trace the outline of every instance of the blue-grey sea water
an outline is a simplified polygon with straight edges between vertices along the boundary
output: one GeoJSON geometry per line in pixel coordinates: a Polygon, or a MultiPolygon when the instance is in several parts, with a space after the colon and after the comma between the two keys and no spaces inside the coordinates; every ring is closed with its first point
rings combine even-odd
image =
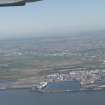
{"type": "MultiPolygon", "coordinates": [[[[38,93],[34,91],[28,90],[8,90],[6,91],[0,91],[0,105],[105,105],[105,91],[99,91],[83,92],[61,93],[57,94],[59,93],[54,94],[56,93],[48,94],[50,93],[38,93]]],[[[58,88],[57,84],[49,84],[50,88],[56,86],[58,88]]],[[[76,84],[74,83],[72,83],[72,86],[76,84]]],[[[62,83],[58,84],[62,86],[62,83]]],[[[66,86],[68,86],[67,83],[66,81],[66,86]]],[[[64,82],[63,85],[65,84],[64,82]]]]}
{"type": "Polygon", "coordinates": [[[69,93],[59,94],[43,94],[32,92],[25,90],[13,90],[9,91],[1,91],[0,94],[0,105],[105,105],[105,92],[101,91],[102,92],[89,92],[75,93],[67,94],[69,93]]]}

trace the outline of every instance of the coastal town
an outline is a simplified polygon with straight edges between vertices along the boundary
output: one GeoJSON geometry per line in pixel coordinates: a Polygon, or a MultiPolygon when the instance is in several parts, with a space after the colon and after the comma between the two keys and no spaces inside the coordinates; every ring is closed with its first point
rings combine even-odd
{"type": "Polygon", "coordinates": [[[47,80],[50,82],[56,82],[67,81],[71,81],[75,80],[80,82],[80,88],[83,89],[93,89],[91,90],[100,89],[105,89],[105,70],[91,70],[83,71],[85,70],[81,70],[79,71],[71,71],[64,73],[57,73],[51,74],[47,76],[47,80]]]}
{"type": "Polygon", "coordinates": [[[41,91],[45,89],[48,85],[49,84],[51,84],[58,83],[58,84],[62,82],[68,81],[69,85],[70,83],[71,82],[78,81],[79,84],[77,85],[80,85],[80,89],[78,90],[104,90],[105,88],[105,70],[86,70],[88,71],[81,70],[77,71],[79,70],[75,71],[68,71],[58,72],[46,75],[44,78],[44,80],[43,80],[39,83],[36,84],[32,83],[28,84],[30,83],[26,84],[28,83],[20,84],[17,83],[19,82],[14,81],[6,83],[2,82],[4,83],[0,83],[0,90],[15,89],[30,89],[34,90],[36,89],[41,91]]]}
{"type": "MultiPolygon", "coordinates": [[[[69,37],[69,36],[56,37],[34,38],[27,39],[18,40],[20,39],[14,40],[9,40],[1,41],[0,44],[3,47],[0,47],[0,90],[15,89],[28,89],[33,90],[37,88],[37,89],[41,89],[42,87],[42,90],[49,86],[49,84],[55,84],[62,85],[59,83],[63,83],[67,81],[69,82],[65,83],[70,85],[67,87],[72,87],[71,84],[76,85],[77,87],[76,82],[79,86],[79,90],[104,90],[105,86],[105,38],[104,34],[101,33],[100,39],[96,34],[97,37],[94,40],[91,35],[86,37],[82,37],[78,35],[69,37]]],[[[66,89],[69,90],[69,88],[66,89]]]]}

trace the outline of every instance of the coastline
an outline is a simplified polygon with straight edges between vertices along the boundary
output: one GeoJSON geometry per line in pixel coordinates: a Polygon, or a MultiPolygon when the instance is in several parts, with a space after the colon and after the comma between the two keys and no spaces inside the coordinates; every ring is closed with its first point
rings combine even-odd
{"type": "Polygon", "coordinates": [[[102,89],[98,90],[100,89],[94,90],[87,89],[89,90],[85,89],[87,90],[45,90],[47,91],[41,90],[32,90],[32,88],[27,87],[25,88],[12,88],[4,89],[0,89],[0,93],[2,91],[8,91],[21,90],[26,90],[30,92],[38,93],[45,94],[59,94],[68,93],[66,94],[70,93],[68,94],[73,93],[88,93],[91,92],[89,93],[96,92],[105,92],[105,89],[102,89]]]}
{"type": "MultiPolygon", "coordinates": [[[[47,93],[50,94],[62,93],[60,94],[65,93],[73,93],[84,92],[82,93],[87,92],[98,92],[102,91],[105,92],[105,89],[103,88],[94,88],[90,89],[84,88],[79,87],[81,88],[76,90],[70,89],[65,89],[67,90],[59,89],[45,89],[46,85],[43,89],[43,87],[41,88],[37,88],[33,89],[33,87],[32,89],[33,85],[20,85],[22,86],[18,85],[20,86],[15,87],[17,86],[11,87],[13,86],[5,88],[0,88],[0,91],[7,91],[12,90],[10,91],[15,90],[30,90],[28,91],[33,92],[45,94],[47,93]]],[[[36,86],[38,85],[34,85],[34,87],[36,86]]]]}

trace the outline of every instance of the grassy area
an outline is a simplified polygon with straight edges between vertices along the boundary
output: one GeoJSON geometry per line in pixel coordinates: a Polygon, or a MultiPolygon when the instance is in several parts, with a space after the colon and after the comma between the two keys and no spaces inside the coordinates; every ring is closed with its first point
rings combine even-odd
{"type": "Polygon", "coordinates": [[[77,70],[79,66],[81,68],[94,69],[92,70],[96,69],[100,69],[100,70],[105,68],[105,64],[102,64],[102,62],[95,62],[86,60],[82,60],[82,59],[78,54],[74,54],[74,55],[55,56],[28,56],[12,57],[5,57],[0,59],[0,79],[11,80],[21,79],[24,78],[28,78],[32,76],[37,76],[41,77],[40,76],[48,74],[50,72],[54,72],[59,71],[64,69],[68,69],[69,70],[73,68],[76,70],[76,68],[77,70]]]}

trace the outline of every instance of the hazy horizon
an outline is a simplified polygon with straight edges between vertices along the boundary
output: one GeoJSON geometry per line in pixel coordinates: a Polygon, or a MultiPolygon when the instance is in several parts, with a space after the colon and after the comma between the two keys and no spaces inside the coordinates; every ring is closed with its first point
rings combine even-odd
{"type": "Polygon", "coordinates": [[[27,37],[34,36],[34,37],[46,35],[61,34],[71,33],[88,32],[101,30],[105,30],[105,13],[104,15],[105,7],[105,1],[103,0],[99,1],[99,0],[75,0],[67,0],[63,1],[59,0],[45,0],[38,2],[34,3],[30,3],[27,5],[23,7],[12,7],[0,8],[0,15],[1,13],[0,22],[0,39],[4,38],[15,37],[27,37]]]}

